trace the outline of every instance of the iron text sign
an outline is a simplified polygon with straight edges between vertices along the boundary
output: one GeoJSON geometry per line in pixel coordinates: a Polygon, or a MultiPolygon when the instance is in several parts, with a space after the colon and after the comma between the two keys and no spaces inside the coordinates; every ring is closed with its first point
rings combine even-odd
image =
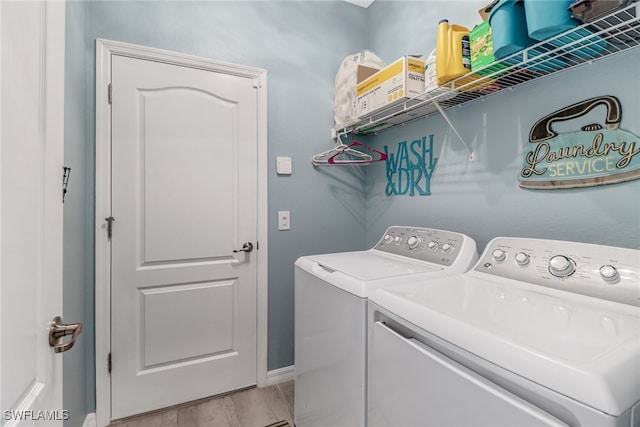
{"type": "Polygon", "coordinates": [[[615,183],[640,178],[640,138],[634,134],[619,128],[622,110],[619,100],[613,96],[600,96],[583,101],[557,111],[536,122],[529,133],[529,143],[524,152],[524,162],[520,174],[520,188],[545,189],[583,187],[615,183]],[[606,105],[607,111],[604,126],[600,124],[592,124],[582,127],[580,131],[558,134],[552,128],[553,123],[577,118],[586,114],[598,105],[606,105]]]}

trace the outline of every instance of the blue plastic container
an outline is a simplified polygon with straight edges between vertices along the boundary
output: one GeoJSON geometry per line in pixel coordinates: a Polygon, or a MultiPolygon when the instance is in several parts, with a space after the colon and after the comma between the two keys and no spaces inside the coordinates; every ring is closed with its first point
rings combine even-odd
{"type": "Polygon", "coordinates": [[[603,49],[607,46],[607,42],[598,36],[593,35],[588,29],[580,28],[559,37],[549,40],[549,43],[557,47],[562,47],[564,51],[584,59],[591,59],[597,57],[603,49]]]}
{"type": "MultiPolygon", "coordinates": [[[[580,22],[572,18],[569,7],[575,0],[523,0],[529,36],[533,39],[541,41],[546,40],[578,26],[580,22]]],[[[586,29],[579,29],[549,41],[553,45],[557,47],[567,46],[566,51],[579,57],[587,59],[596,57],[608,44],[598,36],[592,36],[590,31],[586,29]]]]}
{"type": "Polygon", "coordinates": [[[527,27],[523,0],[500,0],[498,4],[492,8],[489,18],[492,33],[493,45],[493,53],[496,59],[502,59],[510,55],[534,44],[536,41],[529,37],[527,27]]]}
{"type": "Polygon", "coordinates": [[[528,31],[528,35],[533,39],[540,41],[547,39],[577,26],[580,22],[570,17],[572,12],[568,9],[574,0],[524,0],[524,6],[528,31]]]}
{"type": "MultiPolygon", "coordinates": [[[[556,57],[550,57],[543,52],[536,50],[536,48],[528,49],[528,62],[525,68],[531,71],[543,74],[547,74],[565,68],[567,64],[562,58],[556,57]],[[542,58],[535,59],[540,56],[542,58]]],[[[523,61],[523,54],[516,55],[510,58],[503,61],[512,65],[520,65],[523,61]]]]}
{"type": "MultiPolygon", "coordinates": [[[[500,0],[498,4],[492,8],[489,18],[492,34],[494,52],[494,56],[497,60],[501,60],[538,42],[528,36],[527,24],[525,15],[524,4],[522,0],[500,0]]],[[[531,63],[526,67],[533,71],[545,73],[555,71],[564,68],[566,63],[560,59],[555,58],[539,62],[531,63]]],[[[511,64],[520,64],[523,60],[523,54],[514,56],[505,62],[511,64]]],[[[529,59],[542,54],[541,52],[532,49],[528,51],[529,59]]]]}

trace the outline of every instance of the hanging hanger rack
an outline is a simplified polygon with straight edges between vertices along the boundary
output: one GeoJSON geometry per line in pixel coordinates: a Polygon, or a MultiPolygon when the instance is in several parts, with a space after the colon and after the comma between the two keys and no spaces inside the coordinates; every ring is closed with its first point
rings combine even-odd
{"type": "Polygon", "coordinates": [[[366,165],[375,162],[386,160],[387,156],[385,153],[359,142],[355,140],[352,131],[352,143],[348,145],[343,142],[341,138],[342,135],[347,135],[348,131],[344,130],[337,134],[335,147],[331,149],[313,156],[312,163],[314,166],[325,165],[366,165]],[[368,154],[352,147],[361,147],[369,152],[368,154]],[[371,155],[376,154],[376,159],[371,155]],[[347,158],[340,158],[344,156],[347,158]]]}

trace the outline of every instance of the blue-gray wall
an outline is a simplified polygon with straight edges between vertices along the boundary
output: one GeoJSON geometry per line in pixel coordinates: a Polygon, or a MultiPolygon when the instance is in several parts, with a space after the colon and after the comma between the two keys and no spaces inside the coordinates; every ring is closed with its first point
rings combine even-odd
{"type": "Polygon", "coordinates": [[[363,139],[379,148],[433,133],[439,163],[431,183],[432,196],[384,196],[386,181],[384,165],[315,169],[309,164],[312,156],[331,147],[329,131],[333,124],[333,87],[336,70],[344,57],[368,47],[388,63],[405,54],[428,54],[435,45],[435,26],[441,17],[471,27],[480,21],[476,11],[487,1],[377,1],[368,10],[339,1],[176,1],[67,1],[67,51],[65,163],[73,168],[65,210],[65,320],[83,321],[86,327],[77,348],[65,355],[65,405],[73,415],[67,426],[81,426],[86,412],[95,411],[94,314],[94,152],[95,38],[102,38],[166,49],[267,69],[268,77],[269,326],[268,370],[293,365],[293,263],[300,255],[363,249],[372,245],[387,226],[395,224],[419,225],[463,231],[475,238],[481,249],[492,236],[505,235],[568,239],[631,247],[640,245],[640,181],[578,190],[535,191],[518,189],[517,177],[527,133],[534,121],[552,111],[593,95],[617,94],[623,103],[623,128],[640,134],[640,88],[635,72],[640,52],[601,62],[505,92],[449,111],[452,120],[475,151],[476,159],[469,163],[468,154],[440,116],[424,119],[363,139]],[[293,175],[281,177],[275,175],[275,156],[293,157],[293,175]],[[277,210],[291,210],[291,231],[277,231],[277,210]]]}
{"type": "Polygon", "coordinates": [[[84,328],[73,349],[63,354],[64,387],[63,392],[64,408],[69,411],[70,417],[64,424],[68,427],[82,426],[87,410],[95,407],[94,336],[93,222],[94,184],[93,137],[88,134],[86,123],[94,108],[87,106],[87,95],[89,80],[87,73],[87,45],[86,40],[87,2],[66,2],[65,107],[65,165],[72,168],[64,205],[63,318],[65,322],[82,322],[84,328]]]}
{"type": "MultiPolygon", "coordinates": [[[[373,245],[387,226],[395,224],[416,225],[455,230],[466,233],[475,239],[481,251],[493,236],[519,236],[568,240],[640,249],[640,180],[617,184],[579,189],[547,190],[527,190],[519,188],[517,179],[521,166],[523,149],[528,142],[529,130],[537,120],[556,110],[591,97],[601,95],[615,95],[620,99],[623,109],[621,128],[640,136],[640,83],[635,69],[640,62],[640,50],[636,50],[527,84],[447,111],[448,115],[461,135],[474,150],[475,160],[470,162],[468,153],[441,116],[422,119],[367,139],[374,147],[381,148],[386,145],[393,151],[399,141],[410,141],[433,133],[438,162],[431,180],[431,196],[399,196],[385,197],[384,193],[387,182],[384,164],[373,165],[368,169],[367,246],[373,245]]],[[[420,2],[376,2],[368,9],[370,22],[401,22],[409,28],[424,27],[425,5],[420,2]]],[[[387,61],[407,53],[407,45],[419,50],[410,37],[391,26],[379,25],[368,47],[387,61]]],[[[479,17],[461,15],[439,6],[437,19],[444,17],[471,27],[478,23],[479,17]]],[[[578,130],[578,126],[594,122],[603,123],[605,110],[603,106],[587,116],[591,121],[563,125],[563,132],[578,130]]],[[[426,43],[435,46],[435,36],[426,43]]]]}
{"type": "Polygon", "coordinates": [[[329,130],[332,126],[333,84],[336,71],[344,57],[366,46],[366,37],[358,30],[365,27],[364,9],[340,2],[200,2],[99,1],[89,3],[88,40],[92,43],[98,37],[187,53],[266,69],[268,73],[269,241],[269,346],[268,369],[293,365],[293,263],[298,256],[318,252],[361,248],[364,244],[364,203],[354,215],[335,201],[332,179],[314,171],[310,166],[311,156],[332,146],[329,130]],[[275,156],[294,157],[293,176],[277,178],[275,170],[275,156]],[[291,210],[291,231],[277,231],[277,210],[291,210]]]}
{"type": "MultiPolygon", "coordinates": [[[[93,235],[95,184],[94,139],[95,113],[95,38],[102,38],[176,51],[266,69],[268,74],[268,113],[269,269],[268,370],[293,365],[293,267],[295,259],[304,254],[364,249],[366,211],[360,170],[323,171],[314,169],[309,162],[313,155],[333,147],[329,129],[333,126],[333,90],[335,74],[344,57],[367,46],[366,10],[341,1],[306,2],[290,1],[176,1],[96,1],[84,2],[68,1],[67,6],[67,120],[65,160],[73,169],[65,215],[65,299],[69,306],[65,311],[65,318],[84,319],[86,327],[81,342],[88,351],[83,361],[77,351],[65,366],[65,404],[81,407],[86,398],[86,411],[95,410],[93,235]],[[293,157],[293,172],[291,176],[278,177],[275,172],[275,156],[293,157]],[[277,231],[277,210],[291,210],[291,231],[277,231]]],[[[82,425],[83,416],[71,420],[68,425],[82,425]]]]}

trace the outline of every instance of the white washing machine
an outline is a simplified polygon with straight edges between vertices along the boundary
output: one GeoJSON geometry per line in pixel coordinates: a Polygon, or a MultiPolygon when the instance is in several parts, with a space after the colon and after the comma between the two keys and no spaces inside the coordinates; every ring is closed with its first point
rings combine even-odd
{"type": "Polygon", "coordinates": [[[438,279],[425,288],[418,280],[372,293],[369,298],[369,318],[370,326],[368,416],[369,426],[493,426],[549,426],[640,427],[640,251],[581,243],[515,238],[497,238],[491,241],[473,270],[458,276],[438,279]]]}
{"type": "Polygon", "coordinates": [[[357,427],[366,425],[366,354],[367,348],[366,305],[368,293],[378,288],[403,282],[410,278],[421,278],[426,285],[433,278],[462,273],[472,267],[477,258],[475,242],[467,236],[453,232],[423,228],[394,226],[389,228],[379,242],[371,250],[301,257],[296,261],[295,272],[295,377],[294,416],[296,427],[320,426],[325,427],[357,427]]]}

